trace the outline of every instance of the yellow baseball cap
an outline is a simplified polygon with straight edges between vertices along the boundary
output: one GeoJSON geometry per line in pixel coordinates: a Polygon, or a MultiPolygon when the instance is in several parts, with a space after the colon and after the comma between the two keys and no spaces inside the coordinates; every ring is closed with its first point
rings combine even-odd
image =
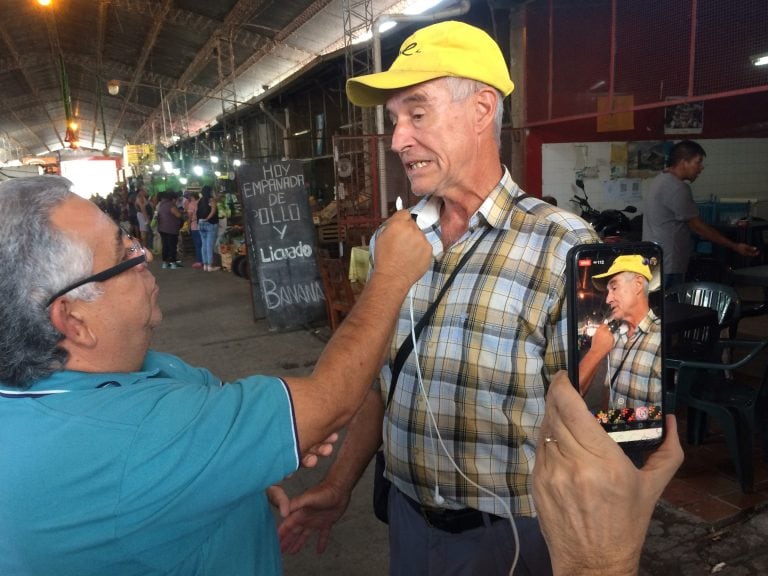
{"type": "Polygon", "coordinates": [[[608,271],[602,274],[597,274],[592,277],[593,283],[598,290],[605,291],[608,280],[608,278],[622,272],[632,272],[643,276],[650,282],[653,276],[650,268],[648,264],[648,259],[640,255],[621,255],[616,258],[608,270],[608,271]]]}
{"type": "Polygon", "coordinates": [[[485,83],[496,88],[506,97],[513,91],[514,87],[508,68],[498,44],[484,31],[476,27],[457,21],[445,21],[417,30],[402,43],[398,56],[387,71],[347,79],[346,86],[347,98],[357,106],[367,107],[384,104],[393,91],[438,78],[449,76],[467,78],[485,83]]]}

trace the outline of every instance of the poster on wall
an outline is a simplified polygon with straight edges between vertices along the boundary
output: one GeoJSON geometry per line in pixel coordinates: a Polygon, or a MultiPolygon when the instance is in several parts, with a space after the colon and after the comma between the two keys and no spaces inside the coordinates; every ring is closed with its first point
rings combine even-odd
{"type": "MultiPolygon", "coordinates": [[[[703,129],[703,102],[685,102],[664,107],[664,134],[701,134],[703,129]]],[[[666,100],[675,100],[673,97],[666,100]]]]}
{"type": "Polygon", "coordinates": [[[611,143],[610,170],[611,179],[626,177],[627,173],[628,153],[628,147],[626,142],[621,143],[611,143]]]}
{"type": "Polygon", "coordinates": [[[634,129],[634,113],[631,109],[634,105],[634,97],[631,95],[616,95],[611,99],[606,96],[599,96],[597,99],[597,132],[625,131],[634,129]],[[612,110],[618,110],[621,112],[612,112],[612,110]]]}
{"type": "Polygon", "coordinates": [[[665,153],[664,142],[660,141],[637,141],[637,142],[627,142],[627,172],[626,176],[629,178],[648,178],[654,176],[663,169],[666,157],[665,153]]]}

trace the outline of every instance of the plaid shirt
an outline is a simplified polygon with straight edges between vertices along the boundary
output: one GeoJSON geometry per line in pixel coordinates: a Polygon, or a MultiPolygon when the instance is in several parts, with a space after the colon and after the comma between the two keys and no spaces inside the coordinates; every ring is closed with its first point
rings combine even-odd
{"type": "MultiPolygon", "coordinates": [[[[565,263],[568,250],[575,244],[598,241],[593,229],[579,217],[531,197],[517,198],[524,195],[505,169],[504,177],[469,221],[469,230],[444,253],[438,223],[425,232],[435,255],[431,269],[412,287],[413,322],[418,322],[458,262],[488,226],[493,227],[455,278],[417,342],[418,364],[428,402],[448,452],[468,478],[507,501],[513,514],[534,515],[530,484],[538,432],[543,416],[546,387],[555,372],[566,367],[565,263]]],[[[383,432],[388,476],[403,493],[427,506],[449,508],[469,507],[498,515],[508,515],[499,501],[466,482],[454,469],[435,435],[419,384],[416,355],[412,352],[403,366],[392,402],[386,413],[383,432]],[[436,506],[432,497],[436,483],[446,503],[436,506]]],[[[402,306],[387,365],[383,367],[380,380],[381,393],[386,403],[393,361],[400,344],[411,335],[410,296],[402,306]]],[[[412,211],[419,212],[427,201],[426,197],[412,211]]]]}
{"type": "Polygon", "coordinates": [[[606,375],[606,385],[610,387],[610,381],[616,370],[620,370],[611,389],[611,409],[635,408],[639,406],[659,406],[661,402],[661,390],[662,366],[660,350],[661,342],[661,323],[651,309],[639,324],[632,338],[628,339],[627,334],[617,334],[616,344],[609,354],[609,368],[606,375]]]}

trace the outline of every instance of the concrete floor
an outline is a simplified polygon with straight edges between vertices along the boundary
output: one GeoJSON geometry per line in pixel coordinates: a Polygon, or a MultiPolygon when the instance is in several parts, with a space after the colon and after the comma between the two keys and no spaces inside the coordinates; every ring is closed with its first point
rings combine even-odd
{"type": "MultiPolygon", "coordinates": [[[[264,320],[253,321],[249,282],[226,272],[207,273],[187,267],[175,270],[161,270],[158,261],[151,265],[161,290],[160,299],[165,318],[153,341],[153,348],[176,354],[193,364],[205,366],[226,380],[249,374],[301,375],[310,371],[329,336],[328,328],[300,330],[287,333],[271,332],[264,320]]],[[[704,515],[698,516],[688,507],[672,498],[660,502],[652,522],[643,557],[641,576],[694,575],[716,573],[723,575],[768,574],[768,516],[764,494],[768,494],[768,483],[762,474],[759,493],[738,501],[739,513],[715,522],[704,515]]],[[[342,576],[383,576],[388,573],[387,528],[373,517],[370,503],[372,467],[356,489],[349,510],[333,531],[329,549],[319,557],[311,546],[299,554],[284,558],[285,575],[342,576]]],[[[285,485],[292,494],[313,483],[324,472],[322,466],[314,471],[301,470],[286,481],[285,485]]],[[[766,336],[765,316],[749,320],[739,328],[750,336],[766,336]]],[[[707,461],[703,476],[714,480],[722,471],[723,462],[707,461]]],[[[679,483],[669,488],[680,501],[679,483]]]]}

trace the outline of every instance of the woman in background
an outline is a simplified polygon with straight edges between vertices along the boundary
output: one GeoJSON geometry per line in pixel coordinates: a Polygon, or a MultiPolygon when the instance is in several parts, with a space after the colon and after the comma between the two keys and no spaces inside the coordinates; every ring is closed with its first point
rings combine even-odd
{"type": "Polygon", "coordinates": [[[218,232],[218,216],[217,212],[216,201],[212,194],[212,189],[208,184],[202,187],[202,195],[198,202],[197,213],[198,225],[201,238],[202,249],[201,253],[204,270],[209,272],[213,271],[220,270],[220,266],[213,266],[213,258],[214,248],[218,232]]]}
{"type": "Polygon", "coordinates": [[[182,215],[175,205],[175,192],[170,190],[160,194],[160,201],[157,207],[158,215],[158,230],[161,236],[162,250],[162,257],[163,261],[162,268],[167,268],[174,269],[178,267],[177,262],[177,248],[179,231],[182,224],[182,215]]]}
{"type": "Polygon", "coordinates": [[[199,200],[199,193],[190,191],[185,199],[185,210],[186,218],[189,223],[189,231],[193,242],[195,254],[195,260],[192,266],[194,268],[203,268],[202,259],[202,242],[198,223],[197,212],[199,200]]]}

